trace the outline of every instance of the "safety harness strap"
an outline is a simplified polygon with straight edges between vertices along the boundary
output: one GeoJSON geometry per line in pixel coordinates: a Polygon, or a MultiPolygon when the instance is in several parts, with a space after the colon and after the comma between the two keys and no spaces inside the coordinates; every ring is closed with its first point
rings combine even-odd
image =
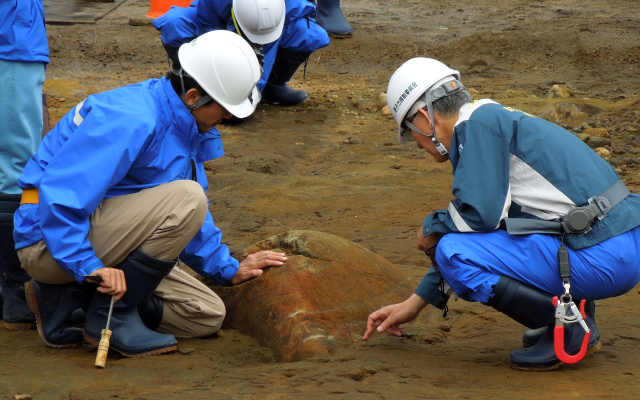
{"type": "Polygon", "coordinates": [[[629,189],[626,186],[622,180],[618,180],[618,181],[598,197],[602,197],[608,199],[610,206],[610,210],[624,200],[630,193],[629,189]]]}
{"type": "Polygon", "coordinates": [[[508,233],[512,235],[547,234],[557,235],[586,233],[589,229],[592,222],[596,219],[601,220],[605,218],[612,209],[623,201],[630,193],[622,180],[619,180],[599,196],[594,196],[589,199],[587,205],[573,208],[561,221],[549,221],[521,218],[505,218],[504,225],[508,233]]]}

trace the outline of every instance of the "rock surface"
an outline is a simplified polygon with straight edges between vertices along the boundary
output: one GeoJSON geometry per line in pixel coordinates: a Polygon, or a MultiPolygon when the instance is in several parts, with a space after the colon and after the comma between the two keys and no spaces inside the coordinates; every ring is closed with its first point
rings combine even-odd
{"type": "Polygon", "coordinates": [[[579,126],[588,120],[588,115],[579,109],[575,104],[566,102],[559,102],[545,107],[539,111],[539,115],[543,118],[551,122],[565,126],[568,125],[579,126]]]}
{"type": "Polygon", "coordinates": [[[291,231],[267,238],[235,256],[241,261],[250,254],[263,250],[283,251],[287,254],[288,259],[284,266],[267,269],[261,277],[234,287],[211,286],[226,304],[227,314],[223,328],[235,329],[256,339],[263,346],[270,348],[277,360],[286,362],[302,360],[315,355],[330,353],[334,349],[360,339],[366,328],[366,319],[371,312],[385,305],[402,301],[409,297],[416,284],[398,268],[382,257],[355,243],[337,236],[314,231],[291,231]]]}

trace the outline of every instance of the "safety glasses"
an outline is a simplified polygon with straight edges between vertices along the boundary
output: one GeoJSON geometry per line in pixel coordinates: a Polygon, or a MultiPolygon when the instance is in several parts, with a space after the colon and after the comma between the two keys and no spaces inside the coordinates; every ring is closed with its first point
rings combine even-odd
{"type": "Polygon", "coordinates": [[[417,117],[417,113],[412,116],[412,117],[404,119],[402,126],[404,129],[402,136],[406,139],[410,141],[415,141],[415,140],[411,132],[412,130],[422,135],[427,137],[432,140],[435,138],[433,134],[428,135],[423,132],[412,124],[410,121],[412,121],[417,117]]]}

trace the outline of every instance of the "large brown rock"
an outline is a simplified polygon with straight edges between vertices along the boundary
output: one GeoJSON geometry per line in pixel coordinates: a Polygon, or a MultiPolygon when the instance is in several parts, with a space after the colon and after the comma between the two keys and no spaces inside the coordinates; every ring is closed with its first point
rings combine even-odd
{"type": "Polygon", "coordinates": [[[587,121],[589,117],[585,112],[581,111],[579,107],[575,104],[566,102],[559,102],[545,107],[539,111],[539,116],[551,122],[565,126],[569,125],[574,126],[579,126],[587,121]]]}
{"type": "Polygon", "coordinates": [[[237,286],[230,287],[210,286],[223,300],[228,311],[223,328],[235,329],[256,339],[261,345],[272,349],[277,360],[287,362],[300,360],[316,355],[329,353],[337,347],[346,345],[360,339],[365,330],[368,315],[382,306],[404,300],[411,294],[416,284],[398,268],[382,257],[365,248],[338,236],[312,231],[290,231],[269,238],[252,246],[235,257],[242,260],[250,254],[263,250],[283,251],[289,259],[283,266],[266,269],[262,276],[237,286]]]}

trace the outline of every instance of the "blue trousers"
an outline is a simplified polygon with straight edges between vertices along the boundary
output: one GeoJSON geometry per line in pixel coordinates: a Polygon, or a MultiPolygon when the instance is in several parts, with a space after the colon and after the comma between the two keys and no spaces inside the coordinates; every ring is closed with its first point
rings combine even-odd
{"type": "MultiPolygon", "coordinates": [[[[487,302],[492,295],[492,286],[496,284],[501,276],[506,276],[555,295],[562,295],[564,291],[558,269],[557,252],[560,246],[560,240],[558,236],[536,234],[523,236],[512,236],[502,229],[489,233],[458,233],[445,235],[440,241],[437,248],[436,259],[442,276],[460,298],[469,301],[487,302]]],[[[568,247],[571,275],[571,294],[576,299],[597,300],[621,295],[632,289],[640,280],[640,226],[632,230],[607,240],[597,245],[575,251],[568,247]]]]}
{"type": "Polygon", "coordinates": [[[0,60],[0,194],[18,194],[22,192],[17,185],[18,179],[30,157],[35,153],[41,140],[43,125],[42,102],[42,87],[45,77],[44,62],[25,62],[0,60]]]}

